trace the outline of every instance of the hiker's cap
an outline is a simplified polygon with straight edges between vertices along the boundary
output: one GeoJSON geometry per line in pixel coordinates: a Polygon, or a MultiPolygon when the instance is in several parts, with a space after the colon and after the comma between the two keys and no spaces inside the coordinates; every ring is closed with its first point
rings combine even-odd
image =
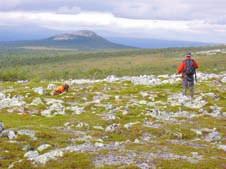
{"type": "Polygon", "coordinates": [[[190,59],[192,55],[191,52],[189,52],[186,54],[186,58],[190,59]]]}
{"type": "Polygon", "coordinates": [[[185,55],[188,56],[192,56],[192,54],[193,53],[189,52],[185,55]]]}

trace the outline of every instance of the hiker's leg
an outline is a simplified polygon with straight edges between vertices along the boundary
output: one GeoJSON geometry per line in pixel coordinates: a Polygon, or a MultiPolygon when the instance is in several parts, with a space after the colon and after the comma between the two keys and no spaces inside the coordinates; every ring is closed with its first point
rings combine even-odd
{"type": "Polygon", "coordinates": [[[182,83],[183,89],[182,93],[185,97],[186,96],[187,90],[187,82],[184,78],[182,83]]]}
{"type": "Polygon", "coordinates": [[[188,84],[188,86],[191,98],[193,98],[194,94],[194,82],[193,81],[189,81],[188,84]]]}

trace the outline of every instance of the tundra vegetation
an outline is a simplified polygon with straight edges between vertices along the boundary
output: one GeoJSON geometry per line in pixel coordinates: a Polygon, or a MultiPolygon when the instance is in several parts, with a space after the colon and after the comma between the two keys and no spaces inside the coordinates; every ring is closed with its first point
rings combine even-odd
{"type": "Polygon", "coordinates": [[[226,130],[225,126],[226,114],[226,56],[224,47],[217,47],[182,49],[133,50],[86,52],[54,50],[8,49],[3,47],[0,56],[0,114],[0,168],[23,169],[125,169],[220,169],[226,167],[226,130]],[[192,102],[190,98],[181,95],[181,79],[173,73],[182,59],[187,50],[192,51],[195,58],[201,65],[198,75],[198,82],[196,86],[195,98],[192,102]],[[70,86],[69,92],[56,96],[50,95],[54,88],[66,81],[70,86]]]}

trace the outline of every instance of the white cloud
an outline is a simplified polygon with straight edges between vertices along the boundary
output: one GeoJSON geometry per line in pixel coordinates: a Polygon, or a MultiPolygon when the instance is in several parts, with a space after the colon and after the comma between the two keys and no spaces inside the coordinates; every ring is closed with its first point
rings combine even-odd
{"type": "Polygon", "coordinates": [[[58,10],[63,8],[66,13],[69,11],[77,11],[78,9],[84,11],[90,11],[107,12],[112,13],[116,16],[122,17],[142,19],[159,19],[182,20],[190,20],[197,19],[210,21],[214,21],[223,20],[226,15],[226,0],[87,0],[83,1],[79,0],[0,0],[0,10],[6,10],[10,11],[14,10],[31,11],[48,11],[57,12],[58,10]]]}
{"type": "Polygon", "coordinates": [[[57,11],[57,13],[66,14],[76,14],[81,12],[81,8],[77,6],[73,6],[69,7],[67,6],[64,6],[60,7],[57,11]]]}
{"type": "Polygon", "coordinates": [[[117,17],[110,13],[81,11],[83,12],[72,14],[66,14],[50,12],[30,12],[19,11],[15,12],[0,12],[0,24],[5,25],[20,26],[25,24],[28,25],[35,25],[55,30],[68,31],[74,31],[80,29],[87,29],[96,30],[100,32],[108,32],[114,36],[117,34],[121,36],[133,37],[142,38],[158,38],[171,39],[190,40],[213,41],[224,41],[226,38],[226,25],[213,23],[208,22],[200,20],[190,20],[186,21],[174,20],[164,20],[142,19],[130,19],[121,17],[117,17]]]}

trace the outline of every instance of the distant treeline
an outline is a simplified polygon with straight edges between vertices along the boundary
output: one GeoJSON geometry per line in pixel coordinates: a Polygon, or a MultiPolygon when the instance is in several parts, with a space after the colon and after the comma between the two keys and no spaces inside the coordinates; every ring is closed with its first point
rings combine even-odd
{"type": "MultiPolygon", "coordinates": [[[[180,48],[163,49],[141,50],[140,49],[107,51],[83,52],[76,51],[48,50],[41,50],[39,49],[35,50],[3,47],[5,48],[0,48],[0,80],[10,80],[10,81],[27,79],[31,80],[50,79],[59,79],[82,78],[103,78],[112,74],[119,76],[130,75],[174,73],[176,68],[180,61],[184,59],[184,56],[187,51],[191,51],[194,53],[201,50],[206,50],[209,48],[192,48],[188,49],[180,48]]],[[[201,71],[217,72],[226,70],[225,66],[226,64],[225,54],[219,53],[215,55],[193,55],[201,64],[201,71]]],[[[212,49],[213,47],[208,47],[212,49]]]]}

